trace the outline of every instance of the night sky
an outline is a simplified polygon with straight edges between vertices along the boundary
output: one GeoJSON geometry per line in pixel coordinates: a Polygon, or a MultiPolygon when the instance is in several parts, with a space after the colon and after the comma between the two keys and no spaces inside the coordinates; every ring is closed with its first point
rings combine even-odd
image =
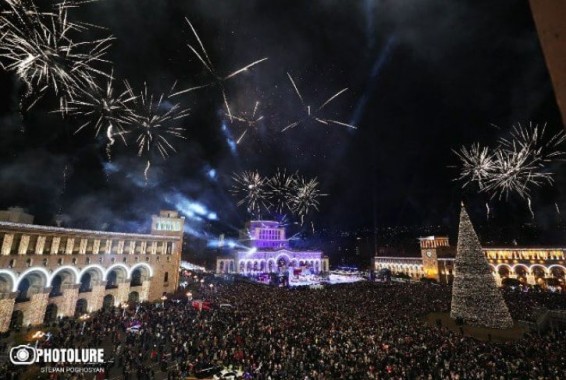
{"type": "MultiPolygon", "coordinates": [[[[123,231],[147,231],[148,216],[164,208],[179,208],[182,202],[196,202],[217,215],[219,220],[204,224],[188,219],[193,231],[232,232],[249,217],[228,191],[233,172],[256,169],[268,176],[280,168],[319,178],[322,193],[320,213],[308,218],[317,226],[344,229],[377,226],[434,224],[450,230],[456,227],[459,202],[465,200],[475,221],[485,220],[485,202],[490,198],[451,180],[458,175],[453,149],[477,141],[488,145],[507,133],[514,123],[548,123],[551,133],[563,128],[530,11],[526,1],[339,1],[248,0],[244,1],[102,0],[71,11],[72,17],[108,28],[83,34],[84,39],[111,34],[117,38],[109,52],[118,89],[125,78],[138,90],[145,81],[154,93],[167,91],[176,80],[178,90],[207,82],[206,73],[185,44],[196,43],[183,17],[193,22],[218,70],[225,74],[264,56],[270,58],[227,84],[226,89],[233,113],[249,112],[259,100],[259,114],[264,116],[257,131],[250,132],[234,151],[231,145],[242,129],[226,120],[220,91],[212,87],[174,98],[192,111],[182,123],[187,140],[171,140],[178,151],[166,160],[153,156],[148,184],[143,179],[145,161],[137,157],[134,141],[127,148],[116,143],[110,164],[105,155],[105,135],[95,138],[92,129],[73,134],[82,121],[54,114],[59,100],[50,92],[29,112],[18,113],[18,102],[25,88],[12,74],[0,71],[0,208],[19,205],[34,213],[38,223],[52,224],[56,214],[63,214],[65,225],[86,228],[107,228],[123,231]],[[327,116],[359,126],[358,130],[308,123],[281,134],[281,129],[301,116],[301,105],[285,73],[291,73],[308,104],[317,105],[345,86],[350,89],[328,107],[327,116]]],[[[555,203],[564,208],[564,165],[554,166],[558,176],[556,186],[532,193],[535,221],[544,229],[556,221],[555,203]]],[[[507,201],[490,200],[495,224],[531,222],[525,200],[512,197],[507,201]]]]}

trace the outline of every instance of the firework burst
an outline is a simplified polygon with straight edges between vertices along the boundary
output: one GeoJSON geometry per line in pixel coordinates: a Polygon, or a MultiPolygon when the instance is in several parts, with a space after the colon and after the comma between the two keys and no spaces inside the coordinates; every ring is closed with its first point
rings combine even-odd
{"type": "Polygon", "coordinates": [[[488,193],[493,197],[507,197],[512,192],[529,201],[531,188],[553,183],[553,173],[548,170],[547,164],[553,161],[564,159],[564,152],[558,149],[566,138],[562,131],[548,139],[545,136],[546,125],[540,127],[531,123],[528,127],[514,126],[509,138],[502,138],[498,141],[499,145],[491,153],[487,147],[481,147],[475,143],[470,149],[462,148],[457,154],[461,162],[460,176],[456,179],[464,181],[464,187],[472,182],[478,183],[480,191],[488,193]]]}
{"type": "Polygon", "coordinates": [[[319,182],[315,179],[306,179],[302,177],[297,178],[296,186],[293,193],[293,196],[290,201],[291,211],[299,217],[302,225],[304,223],[304,219],[308,214],[312,210],[318,211],[319,199],[322,196],[326,196],[326,194],[321,194],[318,188],[319,182]]]}
{"type": "Polygon", "coordinates": [[[201,63],[210,76],[211,80],[207,83],[189,88],[176,92],[173,96],[182,94],[201,89],[213,86],[219,87],[226,109],[226,111],[231,121],[233,116],[232,117],[224,84],[227,81],[247,71],[258,64],[267,60],[267,57],[261,58],[224,76],[218,72],[209,56],[205,47],[196,30],[187,17],[185,19],[191,30],[198,45],[197,47],[190,44],[186,44],[193,54],[201,63]]]}
{"type": "Polygon", "coordinates": [[[318,108],[314,109],[309,105],[306,104],[295,82],[289,73],[287,73],[289,79],[303,107],[305,114],[302,118],[288,125],[281,130],[283,132],[296,127],[310,120],[326,126],[333,125],[341,126],[354,129],[358,128],[353,125],[332,119],[330,119],[320,115],[322,110],[339,96],[348,90],[348,88],[344,88],[333,95],[320,105],[318,108]]]}
{"type": "Polygon", "coordinates": [[[176,152],[176,150],[169,140],[170,137],[185,139],[183,135],[185,128],[175,126],[175,122],[189,116],[189,110],[181,107],[180,103],[170,103],[170,95],[161,94],[157,96],[149,93],[147,84],[144,82],[144,87],[138,96],[135,96],[130,84],[126,83],[129,96],[133,101],[134,106],[132,110],[126,118],[129,132],[134,134],[139,156],[148,156],[154,151],[158,152],[165,160],[171,152],[176,152]]]}
{"type": "Polygon", "coordinates": [[[48,89],[52,89],[56,95],[60,96],[61,108],[65,109],[65,102],[74,97],[81,88],[95,87],[95,75],[107,75],[95,66],[101,63],[109,63],[103,57],[110,46],[113,36],[91,41],[74,42],[74,37],[89,28],[87,24],[69,22],[68,11],[72,6],[64,2],[58,5],[55,12],[42,12],[30,1],[20,1],[10,0],[4,2],[0,16],[0,66],[7,71],[14,72],[19,79],[26,84],[27,90],[24,98],[36,95],[27,108],[31,108],[43,95],[48,89]]]}
{"type": "Polygon", "coordinates": [[[237,206],[245,205],[248,211],[253,214],[258,214],[263,210],[268,210],[270,207],[269,195],[266,185],[268,181],[265,177],[261,176],[257,171],[245,171],[241,173],[233,175],[234,185],[231,190],[231,193],[239,199],[237,206]]]}
{"type": "Polygon", "coordinates": [[[480,145],[476,143],[469,148],[463,147],[458,151],[453,151],[459,158],[461,162],[461,172],[457,180],[464,181],[463,188],[473,182],[477,182],[480,188],[483,189],[484,183],[490,176],[493,173],[495,164],[493,155],[487,147],[480,147],[480,145]]]}
{"type": "Polygon", "coordinates": [[[291,210],[291,202],[293,199],[293,191],[297,186],[298,173],[289,174],[284,170],[277,170],[276,174],[267,181],[268,191],[270,202],[273,205],[275,212],[282,214],[287,210],[291,210]]]}
{"type": "MultiPolygon", "coordinates": [[[[126,89],[120,93],[114,90],[114,82],[112,73],[103,87],[99,86],[91,87],[82,90],[75,99],[69,101],[63,112],[67,114],[83,118],[86,120],[75,132],[75,134],[88,127],[94,130],[95,136],[99,135],[101,131],[105,131],[107,136],[120,136],[125,143],[125,131],[124,127],[128,122],[128,118],[132,116],[133,111],[130,107],[136,97],[132,94],[131,89],[126,89]]],[[[109,141],[114,140],[109,137],[109,141]]]]}

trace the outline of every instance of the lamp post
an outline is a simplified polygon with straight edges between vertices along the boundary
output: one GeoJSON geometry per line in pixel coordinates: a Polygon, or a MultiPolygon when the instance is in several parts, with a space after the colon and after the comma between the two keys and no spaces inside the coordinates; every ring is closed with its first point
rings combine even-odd
{"type": "Polygon", "coordinates": [[[122,317],[125,317],[125,314],[128,307],[128,303],[124,302],[121,304],[121,308],[123,309],[122,317]]]}
{"type": "Polygon", "coordinates": [[[83,322],[81,330],[81,336],[84,332],[84,328],[85,329],[86,322],[90,317],[90,315],[88,314],[84,314],[79,317],[79,319],[83,322]]]}
{"type": "Polygon", "coordinates": [[[162,307],[165,308],[165,301],[167,300],[167,296],[165,295],[164,294],[161,298],[162,302],[162,307]]]}
{"type": "Polygon", "coordinates": [[[214,286],[211,282],[211,284],[209,284],[210,291],[210,295],[212,298],[212,295],[214,286]]]}
{"type": "Polygon", "coordinates": [[[188,301],[191,301],[192,300],[192,296],[193,296],[191,292],[187,292],[186,294],[188,301]]]}
{"type": "Polygon", "coordinates": [[[39,340],[46,334],[44,332],[39,330],[32,336],[33,337],[31,338],[36,340],[35,344],[35,348],[37,349],[39,340]]]}

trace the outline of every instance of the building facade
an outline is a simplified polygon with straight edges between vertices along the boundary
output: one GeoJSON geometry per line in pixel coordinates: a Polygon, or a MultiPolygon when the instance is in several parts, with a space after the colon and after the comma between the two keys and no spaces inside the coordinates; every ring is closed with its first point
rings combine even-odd
{"type": "Polygon", "coordinates": [[[183,234],[184,218],[174,211],[163,211],[152,217],[151,234],[135,234],[63,228],[0,221],[0,292],[0,332],[6,332],[10,327],[34,325],[52,321],[58,317],[79,315],[101,309],[119,305],[125,302],[150,301],[159,299],[165,292],[173,292],[177,287],[183,234]]]}
{"type": "Polygon", "coordinates": [[[309,269],[316,274],[329,271],[329,259],[320,251],[297,250],[289,248],[289,241],[286,237],[285,228],[275,221],[250,221],[240,233],[240,248],[236,248],[230,256],[217,258],[216,267],[216,273],[235,273],[245,275],[250,275],[264,273],[285,273],[291,268],[297,268],[309,269]]]}
{"type": "MultiPolygon", "coordinates": [[[[510,247],[502,248],[491,247],[482,249],[489,263],[497,283],[501,285],[504,278],[512,278],[531,285],[546,285],[551,279],[564,287],[566,279],[566,248],[532,248],[510,247]]],[[[445,283],[451,283],[453,278],[455,249],[449,245],[447,237],[431,236],[419,239],[421,253],[421,257],[406,258],[390,257],[374,257],[372,268],[376,271],[387,269],[394,273],[403,273],[414,279],[429,278],[445,283]]]]}

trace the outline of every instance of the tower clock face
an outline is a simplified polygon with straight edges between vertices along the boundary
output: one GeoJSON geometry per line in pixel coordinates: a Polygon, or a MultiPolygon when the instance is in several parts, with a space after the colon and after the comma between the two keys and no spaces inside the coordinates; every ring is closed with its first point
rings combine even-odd
{"type": "Polygon", "coordinates": [[[432,257],[432,251],[428,250],[430,251],[426,251],[426,256],[430,258],[432,257]]]}

